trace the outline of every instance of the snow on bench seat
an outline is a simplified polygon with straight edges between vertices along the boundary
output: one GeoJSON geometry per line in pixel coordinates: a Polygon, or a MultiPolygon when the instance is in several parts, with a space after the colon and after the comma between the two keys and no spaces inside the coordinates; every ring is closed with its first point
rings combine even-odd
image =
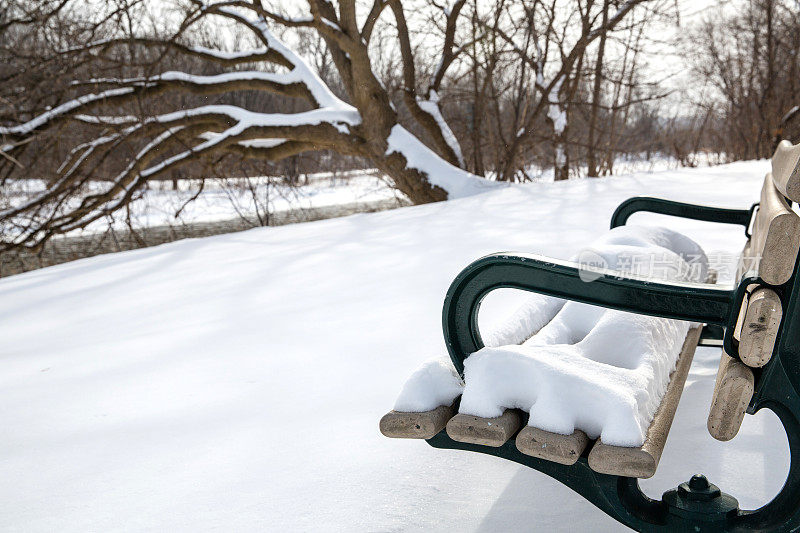
{"type": "MultiPolygon", "coordinates": [[[[412,375],[404,387],[393,412],[382,419],[381,428],[385,435],[390,421],[405,428],[394,435],[429,435],[443,423],[429,424],[425,432],[411,422],[435,417],[440,406],[458,404],[458,412],[444,426],[449,437],[456,441],[499,448],[513,438],[521,453],[568,465],[586,455],[594,439],[601,438],[591,456],[596,471],[650,477],[656,469],[701,329],[685,322],[635,314],[533,294],[505,325],[484,336],[489,345],[469,356],[464,363],[464,382],[446,362],[429,362],[412,375]]],[[[700,281],[709,275],[707,259],[701,248],[685,236],[664,228],[626,226],[611,231],[584,250],[605,261],[611,269],[625,270],[625,260],[632,266],[656,260],[661,267],[659,278],[680,281],[700,281]]]]}
{"type": "Polygon", "coordinates": [[[393,410],[382,417],[379,426],[382,433],[387,437],[399,438],[428,439],[440,432],[455,413],[455,401],[461,394],[464,385],[449,360],[435,359],[425,363],[408,378],[396,402],[393,410]]]}
{"type": "Polygon", "coordinates": [[[504,410],[517,408],[529,413],[528,426],[568,436],[578,428],[594,439],[601,436],[606,443],[637,448],[645,441],[648,428],[668,387],[670,377],[690,328],[688,323],[655,317],[642,316],[569,301],[553,321],[523,345],[482,348],[465,360],[465,387],[459,409],[460,413],[489,419],[500,416],[504,410]]]}
{"type": "Polygon", "coordinates": [[[589,467],[598,472],[629,477],[646,478],[652,477],[655,473],[666,442],[700,336],[702,327],[694,327],[689,331],[683,345],[676,367],[671,376],[667,390],[656,413],[648,429],[644,444],[639,447],[627,447],[608,445],[599,440],[592,448],[588,457],[589,467]]]}

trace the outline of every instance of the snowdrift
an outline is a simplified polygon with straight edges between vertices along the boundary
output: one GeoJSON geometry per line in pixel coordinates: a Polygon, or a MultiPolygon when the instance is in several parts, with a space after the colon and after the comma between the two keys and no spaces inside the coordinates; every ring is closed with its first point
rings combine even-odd
{"type": "MultiPolygon", "coordinates": [[[[631,195],[642,194],[735,207],[748,206],[758,193],[768,162],[752,162],[719,167],[505,188],[454,201],[292,226],[261,229],[84,260],[0,280],[0,426],[3,430],[0,464],[0,530],[49,531],[123,530],[396,531],[496,531],[537,525],[541,530],[618,531],[619,526],[562,486],[536,472],[485,457],[434,450],[423,443],[395,442],[381,437],[376,423],[411,372],[432,355],[445,352],[440,328],[442,299],[452,278],[475,257],[503,250],[527,251],[565,259],[605,231],[614,206],[631,195]]],[[[716,443],[706,432],[705,421],[720,351],[699,349],[657,475],[641,484],[653,496],[701,471],[735,495],[743,506],[754,507],[779,491],[788,468],[788,446],[779,424],[769,413],[747,418],[740,434],[729,444],[716,443]]],[[[643,222],[665,224],[699,241],[722,278],[730,274],[744,239],[740,229],[640,215],[643,222]]],[[[487,321],[500,319],[520,300],[508,293],[486,303],[487,321]]]]}

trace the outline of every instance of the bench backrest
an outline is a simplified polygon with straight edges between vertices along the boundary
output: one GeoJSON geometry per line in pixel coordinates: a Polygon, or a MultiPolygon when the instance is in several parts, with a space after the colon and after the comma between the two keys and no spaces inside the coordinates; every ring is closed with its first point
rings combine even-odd
{"type": "Polygon", "coordinates": [[[774,178],[777,189],[786,197],[795,202],[800,203],[800,144],[794,146],[788,141],[783,140],[778,146],[772,160],[772,174],[774,178]]]}
{"type": "MultiPolygon", "coordinates": [[[[754,392],[754,374],[752,369],[765,366],[773,356],[785,312],[779,292],[792,279],[800,251],[800,216],[791,209],[790,201],[800,202],[800,144],[794,146],[785,141],[779,145],[772,160],[772,172],[765,177],[751,235],[742,253],[739,276],[756,276],[774,288],[755,285],[751,286],[743,299],[733,337],[738,343],[738,360],[725,353],[722,354],[708,425],[711,435],[721,440],[729,440],[737,433],[747,407],[754,392]]],[[[798,291],[799,287],[791,287],[786,293],[798,291]]],[[[799,317],[789,317],[795,321],[799,317]]]]}
{"type": "Polygon", "coordinates": [[[789,280],[793,273],[797,255],[800,248],[800,217],[791,208],[784,195],[779,189],[773,174],[767,174],[763,184],[759,205],[753,225],[752,235],[742,253],[743,273],[754,272],[766,282],[773,285],[781,285],[789,280]]]}
{"type": "MultiPolygon", "coordinates": [[[[788,282],[793,275],[800,247],[800,216],[791,209],[790,202],[800,200],[800,144],[794,146],[784,140],[778,147],[772,160],[772,172],[766,175],[761,192],[760,203],[753,224],[752,234],[742,253],[740,275],[754,274],[770,285],[780,286],[788,282]],[[794,195],[787,200],[788,191],[794,195]]],[[[734,336],[739,342],[739,356],[748,366],[762,367],[770,360],[783,314],[780,298],[773,289],[755,288],[744,298],[734,336]]]]}

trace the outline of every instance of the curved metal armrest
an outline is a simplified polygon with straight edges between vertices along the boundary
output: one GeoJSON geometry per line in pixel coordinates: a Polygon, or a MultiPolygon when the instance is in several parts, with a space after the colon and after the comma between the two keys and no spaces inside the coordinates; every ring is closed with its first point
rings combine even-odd
{"type": "Polygon", "coordinates": [[[448,351],[457,370],[463,374],[463,361],[467,356],[483,347],[477,323],[480,302],[490,292],[499,288],[514,288],[624,311],[667,318],[727,326],[735,318],[734,309],[735,291],[730,287],[692,283],[679,284],[626,275],[616,271],[593,268],[540,256],[524,254],[493,254],[473,262],[458,275],[448,290],[443,309],[443,329],[448,351]]]}
{"type": "Polygon", "coordinates": [[[632,214],[643,211],[691,219],[711,222],[741,225],[745,227],[745,235],[750,238],[749,228],[753,213],[758,204],[754,204],[748,209],[731,209],[684,203],[652,197],[633,197],[621,203],[612,215],[610,227],[613,228],[624,225],[632,214]]]}

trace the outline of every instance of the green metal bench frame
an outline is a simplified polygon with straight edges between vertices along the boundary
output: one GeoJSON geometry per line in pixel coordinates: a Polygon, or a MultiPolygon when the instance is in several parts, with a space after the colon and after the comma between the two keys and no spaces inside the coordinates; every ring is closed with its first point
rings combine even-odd
{"type": "MultiPolygon", "coordinates": [[[[639,531],[797,531],[800,527],[800,367],[800,284],[796,283],[800,262],[796,262],[792,279],[780,286],[769,285],[758,277],[746,276],[733,288],[657,282],[609,271],[591,270],[593,281],[584,282],[586,271],[579,265],[533,255],[492,254],[473,262],[456,277],[446,295],[443,311],[444,338],[452,361],[463,378],[464,358],[483,347],[477,321],[481,301],[489,292],[501,288],[514,288],[634,313],[704,323],[704,339],[718,339],[722,333],[724,347],[731,356],[738,357],[737,342],[733,336],[740,305],[747,290],[767,286],[778,294],[785,311],[772,358],[766,366],[756,371],[755,392],[746,412],[753,414],[766,407],[777,414],[787,434],[791,456],[790,468],[785,485],[773,500],[757,510],[740,510],[736,499],[723,493],[700,476],[665,493],[660,501],[651,499],[642,492],[636,478],[600,474],[590,469],[587,460],[589,447],[574,465],[567,466],[523,454],[517,450],[513,438],[498,448],[464,443],[451,439],[444,430],[426,441],[433,447],[474,451],[507,459],[537,470],[563,483],[619,522],[639,531]]],[[[675,202],[656,198],[636,197],[623,202],[612,215],[611,228],[623,225],[633,213],[643,211],[712,222],[743,225],[747,236],[756,205],[744,210],[726,209],[675,202]]]]}

